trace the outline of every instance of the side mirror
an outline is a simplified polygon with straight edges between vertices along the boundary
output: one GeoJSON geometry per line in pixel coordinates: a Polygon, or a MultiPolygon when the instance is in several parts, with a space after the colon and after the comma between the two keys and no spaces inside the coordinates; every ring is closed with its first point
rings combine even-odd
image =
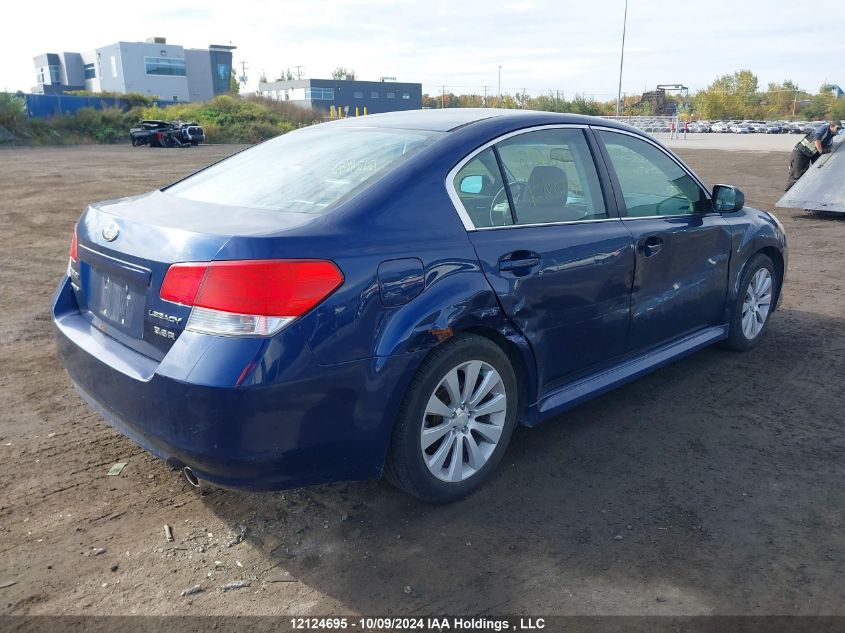
{"type": "Polygon", "coordinates": [[[734,186],[717,184],[713,187],[712,198],[716,212],[732,212],[741,210],[744,206],[745,200],[743,192],[734,186]]]}
{"type": "Polygon", "coordinates": [[[479,175],[470,175],[463,178],[460,183],[460,193],[480,194],[483,188],[483,176],[479,175]]]}

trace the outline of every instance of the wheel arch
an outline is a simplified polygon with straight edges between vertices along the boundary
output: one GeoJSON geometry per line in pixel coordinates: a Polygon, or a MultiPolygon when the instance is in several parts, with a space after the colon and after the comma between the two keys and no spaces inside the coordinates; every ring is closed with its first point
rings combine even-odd
{"type": "Polygon", "coordinates": [[[778,276],[777,288],[775,290],[775,300],[774,305],[778,306],[785,277],[785,269],[786,263],[782,252],[776,247],[769,245],[765,245],[750,251],[735,274],[733,283],[731,287],[731,301],[739,300],[739,285],[746,270],[748,265],[757,254],[765,255],[772,263],[778,276]]]}
{"type": "Polygon", "coordinates": [[[778,282],[775,291],[774,305],[778,307],[782,290],[783,284],[785,280],[785,262],[782,252],[778,249],[772,246],[765,246],[757,251],[749,257],[749,261],[755,254],[762,254],[767,256],[772,262],[778,277],[778,282]]]}
{"type": "Polygon", "coordinates": [[[526,417],[527,410],[536,400],[536,370],[534,357],[529,345],[525,339],[514,330],[508,327],[502,331],[491,326],[475,324],[454,333],[454,336],[470,334],[482,337],[487,339],[499,347],[506,355],[514,372],[517,381],[518,397],[518,416],[517,423],[521,424],[526,417]]]}

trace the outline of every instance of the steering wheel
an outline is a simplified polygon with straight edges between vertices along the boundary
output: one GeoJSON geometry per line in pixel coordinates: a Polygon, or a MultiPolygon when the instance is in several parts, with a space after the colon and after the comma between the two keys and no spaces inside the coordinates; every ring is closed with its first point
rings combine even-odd
{"type": "MultiPolygon", "coordinates": [[[[490,226],[505,226],[512,223],[508,201],[507,202],[506,188],[502,186],[496,194],[491,202],[489,212],[490,226]],[[496,217],[497,213],[499,217],[498,223],[496,217]]],[[[514,181],[509,184],[514,201],[519,199],[527,189],[527,183],[524,181],[514,181]]]]}

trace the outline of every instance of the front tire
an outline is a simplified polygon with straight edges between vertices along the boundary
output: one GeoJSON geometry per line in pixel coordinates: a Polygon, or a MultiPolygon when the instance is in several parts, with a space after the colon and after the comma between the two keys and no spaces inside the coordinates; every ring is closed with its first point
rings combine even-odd
{"type": "Polygon", "coordinates": [[[739,351],[747,351],[757,345],[762,336],[775,305],[775,300],[781,283],[771,259],[765,255],[758,253],[749,260],[743,272],[739,287],[739,291],[731,313],[728,339],[724,342],[727,348],[739,351]]]}
{"type": "Polygon", "coordinates": [[[395,424],[384,473],[390,482],[410,494],[424,501],[439,503],[451,502],[466,496],[484,484],[500,462],[510,440],[516,420],[518,394],[516,377],[507,355],[493,342],[478,335],[464,335],[454,338],[432,352],[419,369],[407,391],[395,424]]]}

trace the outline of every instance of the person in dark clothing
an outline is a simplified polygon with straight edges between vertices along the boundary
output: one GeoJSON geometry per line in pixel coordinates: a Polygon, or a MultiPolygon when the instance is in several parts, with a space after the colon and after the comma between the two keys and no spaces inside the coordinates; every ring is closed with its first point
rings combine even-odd
{"type": "Polygon", "coordinates": [[[832,141],[842,127],[839,121],[819,126],[815,131],[807,134],[802,140],[797,143],[792,151],[789,172],[789,178],[786,188],[787,192],[800,178],[807,170],[822,154],[829,153],[832,141]]]}

